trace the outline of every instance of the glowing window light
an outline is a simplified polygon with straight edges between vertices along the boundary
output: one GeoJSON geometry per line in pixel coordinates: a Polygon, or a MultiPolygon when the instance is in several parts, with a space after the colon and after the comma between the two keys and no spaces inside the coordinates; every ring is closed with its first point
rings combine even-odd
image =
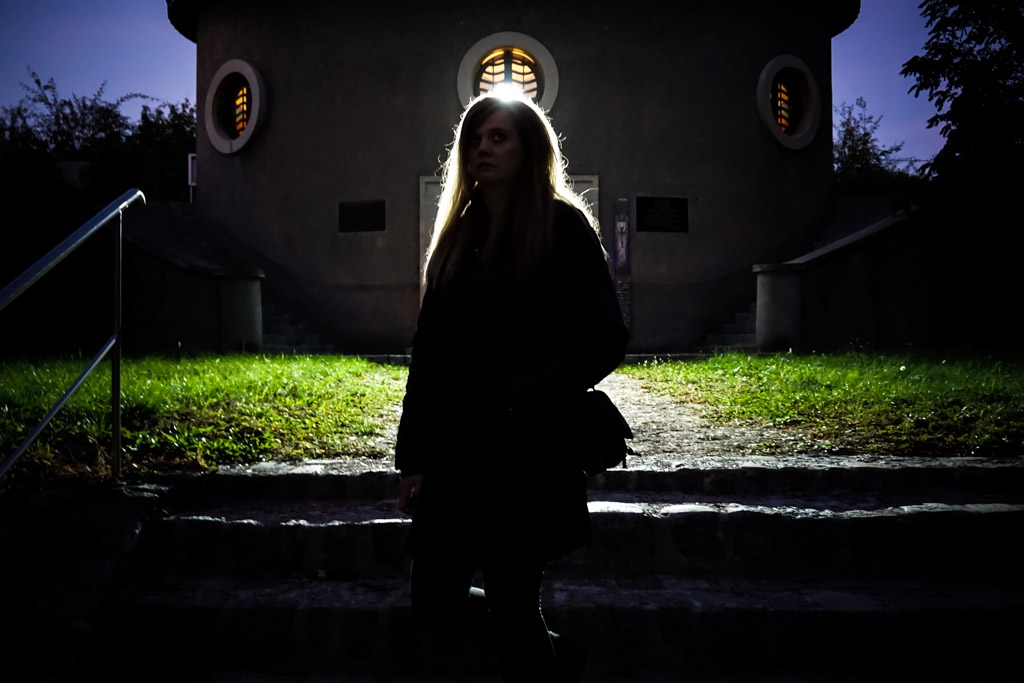
{"type": "Polygon", "coordinates": [[[773,107],[777,124],[782,132],[787,133],[791,130],[794,124],[794,109],[789,90],[783,82],[779,81],[774,85],[772,97],[773,107]]]}
{"type": "Polygon", "coordinates": [[[777,82],[775,90],[775,106],[777,122],[779,126],[784,132],[789,128],[791,111],[790,108],[789,95],[784,84],[777,82]]]}
{"type": "Polygon", "coordinates": [[[528,96],[535,101],[539,99],[542,91],[542,81],[535,59],[522,49],[513,47],[497,49],[488,54],[481,62],[476,81],[478,93],[486,93],[504,84],[518,87],[528,96]]]}
{"type": "Polygon", "coordinates": [[[523,98],[524,92],[521,86],[513,82],[507,81],[496,83],[489,92],[493,95],[504,100],[519,100],[523,98]]]}
{"type": "Polygon", "coordinates": [[[796,133],[802,116],[802,100],[799,87],[795,88],[785,80],[777,80],[771,91],[771,109],[778,129],[788,136],[796,133]]]}
{"type": "Polygon", "coordinates": [[[236,132],[240,135],[248,125],[250,108],[249,101],[249,92],[247,86],[242,86],[236,94],[234,103],[235,105],[235,112],[234,125],[236,132]]]}

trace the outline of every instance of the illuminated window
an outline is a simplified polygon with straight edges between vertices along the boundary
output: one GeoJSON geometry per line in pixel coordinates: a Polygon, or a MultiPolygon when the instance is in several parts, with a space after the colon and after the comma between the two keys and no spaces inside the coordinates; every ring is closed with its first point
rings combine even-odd
{"type": "Polygon", "coordinates": [[[763,70],[759,78],[757,98],[759,113],[765,126],[778,142],[790,149],[803,149],[814,139],[819,125],[821,102],[816,83],[808,67],[797,56],[783,55],[772,60],[763,70]]]}
{"type": "Polygon", "coordinates": [[[249,125],[252,112],[252,90],[249,82],[241,73],[231,73],[223,79],[214,96],[213,108],[220,133],[230,139],[236,139],[241,137],[249,125]]]}
{"type": "Polygon", "coordinates": [[[783,133],[792,134],[797,130],[799,125],[800,103],[797,97],[798,91],[790,87],[785,80],[780,79],[776,81],[772,89],[771,98],[771,105],[773,109],[776,122],[779,128],[783,133]]]}
{"type": "Polygon", "coordinates": [[[521,48],[507,47],[494,50],[482,60],[476,79],[476,94],[486,93],[500,83],[510,83],[521,87],[526,94],[536,102],[542,96],[543,82],[535,59],[521,48]]]}
{"type": "Polygon", "coordinates": [[[503,83],[517,85],[546,111],[550,111],[557,97],[559,86],[559,75],[558,68],[550,52],[539,41],[523,33],[504,31],[483,37],[467,50],[460,63],[456,85],[459,101],[464,105],[481,93],[487,92],[503,83]]]}
{"type": "Polygon", "coordinates": [[[260,125],[266,104],[262,79],[253,67],[243,60],[232,59],[222,65],[211,81],[207,93],[204,109],[204,122],[209,141],[218,151],[228,154],[237,152],[249,142],[260,125]]]}
{"type": "Polygon", "coordinates": [[[238,89],[235,98],[235,107],[234,116],[235,114],[234,128],[240,136],[245,129],[249,120],[249,92],[248,85],[244,85],[238,89]]]}

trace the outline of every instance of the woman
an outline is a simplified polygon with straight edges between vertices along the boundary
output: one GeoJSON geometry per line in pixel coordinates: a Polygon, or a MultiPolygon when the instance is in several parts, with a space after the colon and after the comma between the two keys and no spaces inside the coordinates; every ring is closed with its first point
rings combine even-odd
{"type": "Polygon", "coordinates": [[[590,541],[585,476],[565,446],[570,438],[558,423],[575,398],[613,371],[623,359],[627,338],[597,225],[584,201],[571,190],[555,132],[544,112],[525,96],[506,97],[490,94],[475,99],[462,114],[442,177],[442,191],[425,270],[426,289],[413,342],[413,352],[396,447],[396,468],[400,473],[398,508],[413,518],[408,547],[412,557],[412,600],[415,613],[441,624],[449,633],[480,632],[473,618],[487,617],[505,682],[579,680],[582,664],[547,628],[540,607],[540,587],[546,563],[590,541]],[[481,570],[485,590],[470,587],[475,570],[481,570]]]}

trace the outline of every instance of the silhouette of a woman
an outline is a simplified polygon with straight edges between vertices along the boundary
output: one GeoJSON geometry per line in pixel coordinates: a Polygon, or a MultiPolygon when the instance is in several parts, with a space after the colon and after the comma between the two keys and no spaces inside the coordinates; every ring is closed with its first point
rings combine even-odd
{"type": "Polygon", "coordinates": [[[400,473],[398,507],[413,518],[407,547],[413,558],[411,583],[413,611],[455,634],[492,633],[504,682],[579,681],[583,655],[548,630],[541,608],[540,589],[547,562],[589,542],[585,475],[560,446],[559,416],[573,400],[613,371],[624,357],[627,337],[597,224],[585,202],[571,189],[556,134],[547,115],[527,97],[487,94],[474,99],[462,114],[443,172],[441,200],[425,268],[426,288],[413,341],[413,352],[396,447],[396,468],[400,473]],[[477,569],[483,576],[483,590],[471,586],[477,569]]]}

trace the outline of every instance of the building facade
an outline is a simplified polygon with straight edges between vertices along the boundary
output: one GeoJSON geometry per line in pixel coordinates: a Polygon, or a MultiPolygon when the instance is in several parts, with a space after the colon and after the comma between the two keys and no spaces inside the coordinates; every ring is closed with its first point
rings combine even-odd
{"type": "Polygon", "coordinates": [[[432,222],[440,167],[464,104],[481,89],[511,78],[539,100],[561,135],[570,171],[599,217],[635,352],[683,351],[755,300],[754,264],[788,260],[808,249],[827,219],[832,203],[831,39],[857,19],[860,1],[783,0],[661,3],[555,2],[482,3],[315,0],[167,0],[169,21],[196,46],[198,129],[194,212],[203,231],[264,274],[263,292],[313,323],[343,351],[396,353],[410,346],[420,301],[422,260],[432,222]]]}

